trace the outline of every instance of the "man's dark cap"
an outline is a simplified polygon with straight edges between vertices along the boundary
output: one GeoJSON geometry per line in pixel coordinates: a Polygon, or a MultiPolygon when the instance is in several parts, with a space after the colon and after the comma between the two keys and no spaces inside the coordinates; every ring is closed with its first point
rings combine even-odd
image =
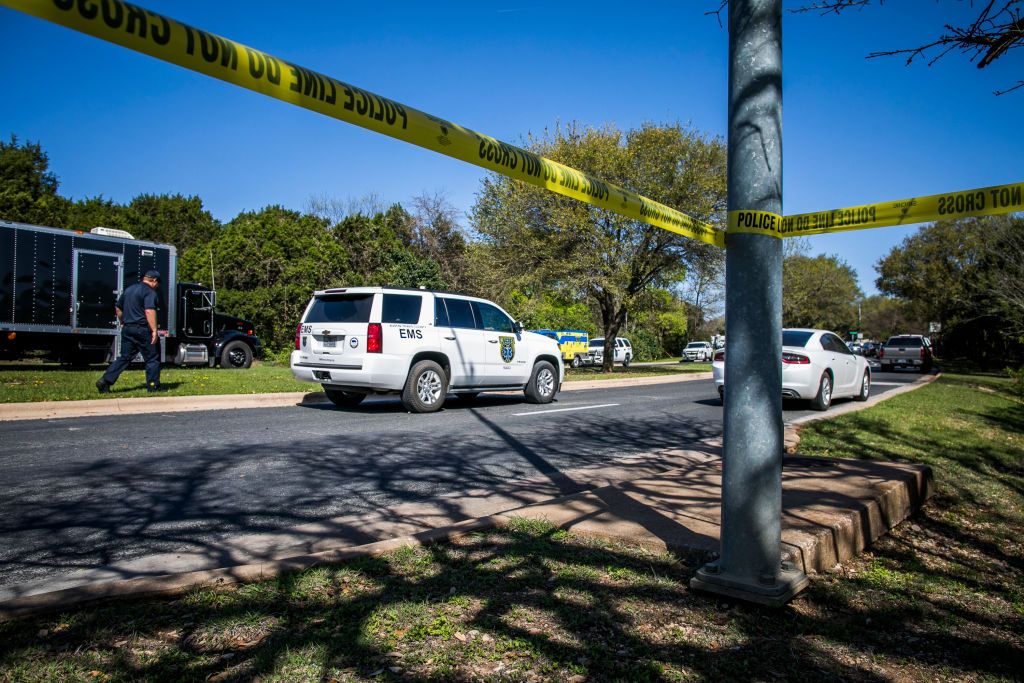
{"type": "Polygon", "coordinates": [[[159,280],[161,279],[161,273],[153,268],[145,273],[144,277],[159,280]]]}

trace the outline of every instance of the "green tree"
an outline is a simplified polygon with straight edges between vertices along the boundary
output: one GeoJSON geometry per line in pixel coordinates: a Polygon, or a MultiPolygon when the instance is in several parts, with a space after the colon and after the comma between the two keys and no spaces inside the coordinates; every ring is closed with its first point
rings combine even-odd
{"type": "Polygon", "coordinates": [[[413,212],[412,216],[413,242],[412,246],[419,258],[431,260],[438,265],[441,278],[448,288],[457,291],[464,291],[469,284],[467,257],[468,244],[465,236],[459,224],[457,212],[448,200],[441,194],[430,195],[423,193],[412,200],[413,212]]]}
{"type": "Polygon", "coordinates": [[[871,339],[884,341],[891,336],[915,330],[927,329],[925,324],[913,317],[904,301],[882,295],[876,295],[862,299],[860,303],[860,330],[863,334],[865,339],[871,339]]]}
{"type": "Polygon", "coordinates": [[[971,356],[985,362],[992,358],[1018,352],[1018,337],[1013,300],[1013,279],[1019,271],[1013,264],[1021,262],[1020,219],[1005,216],[942,221],[923,226],[879,261],[877,285],[880,291],[899,298],[920,326],[914,332],[927,333],[926,322],[940,322],[942,327],[942,349],[945,356],[971,356]]]}
{"type": "Polygon", "coordinates": [[[351,284],[348,254],[321,219],[274,206],[255,212],[242,213],[230,222],[210,242],[187,249],[180,260],[181,279],[210,283],[215,281],[218,292],[218,308],[227,313],[252,320],[268,347],[275,349],[287,348],[292,342],[295,328],[313,290],[351,284]],[[211,273],[211,258],[215,268],[211,273]]]}
{"type": "Polygon", "coordinates": [[[847,331],[854,329],[857,319],[856,302],[862,295],[858,285],[855,270],[835,256],[829,255],[808,256],[803,254],[793,254],[785,257],[783,265],[783,325],[787,327],[802,327],[834,330],[844,337],[847,331]]]}
{"type": "Polygon", "coordinates": [[[109,199],[98,196],[68,203],[66,212],[61,227],[86,231],[99,226],[127,231],[135,237],[140,237],[134,230],[135,224],[132,213],[128,208],[109,199]]]}
{"type": "Polygon", "coordinates": [[[647,294],[636,315],[629,319],[629,335],[638,360],[652,360],[670,355],[676,355],[687,341],[691,308],[687,303],[679,300],[669,291],[661,289],[652,289],[647,294]],[[642,343],[638,346],[638,339],[649,340],[646,345],[642,343]]]}
{"type": "Polygon", "coordinates": [[[142,194],[134,198],[128,206],[133,227],[129,230],[136,238],[175,245],[180,252],[196,245],[205,243],[214,238],[221,225],[204,207],[200,197],[185,197],[179,194],[171,195],[142,194]]]}
{"type": "Polygon", "coordinates": [[[439,289],[448,288],[448,283],[438,262],[416,248],[416,227],[414,218],[399,205],[395,204],[383,212],[370,216],[360,213],[353,214],[345,217],[333,227],[333,235],[348,253],[359,256],[350,261],[350,285],[375,285],[380,286],[425,287],[439,289]]]}
{"type": "Polygon", "coordinates": [[[580,329],[588,331],[592,328],[592,313],[585,302],[574,300],[557,291],[541,292],[535,297],[519,290],[513,290],[506,295],[503,302],[511,313],[529,329],[580,329]]]}
{"type": "Polygon", "coordinates": [[[58,195],[59,182],[55,174],[49,170],[49,157],[38,143],[26,142],[22,145],[13,134],[8,142],[0,141],[0,218],[12,221],[60,227],[64,226],[69,202],[58,195]]]}
{"type": "MultiPolygon", "coordinates": [[[[471,256],[477,264],[486,261],[504,282],[479,281],[474,284],[489,289],[503,283],[505,292],[517,290],[536,296],[541,291],[556,290],[595,304],[606,343],[604,371],[611,371],[611,344],[631,311],[636,314],[650,288],[666,288],[681,281],[696,263],[719,256],[714,247],[502,176],[486,177],[471,215],[471,223],[484,240],[485,250],[471,256]]],[[[663,126],[649,125],[624,133],[610,126],[599,129],[576,126],[561,127],[530,144],[532,151],[647,196],[706,221],[721,221],[725,203],[725,149],[721,140],[708,137],[678,124],[663,126]]]]}
{"type": "Polygon", "coordinates": [[[988,265],[987,272],[982,283],[991,295],[990,310],[1006,322],[1006,333],[1024,342],[1024,275],[1024,218],[1007,215],[987,218],[984,222],[986,239],[982,239],[983,253],[988,265]]]}

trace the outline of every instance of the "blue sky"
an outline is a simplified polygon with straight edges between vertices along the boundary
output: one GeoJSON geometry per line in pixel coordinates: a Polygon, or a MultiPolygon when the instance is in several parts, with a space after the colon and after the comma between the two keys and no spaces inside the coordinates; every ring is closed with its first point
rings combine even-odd
{"type": "MultiPolygon", "coordinates": [[[[563,4],[532,2],[370,3],[147,0],[138,4],[516,145],[560,121],[631,128],[647,122],[683,122],[712,135],[726,135],[727,34],[707,12],[717,1],[563,4]]],[[[470,210],[485,172],[476,167],[279,102],[5,8],[0,8],[0,63],[6,82],[0,134],[42,143],[66,197],[103,196],[125,203],[140,193],[198,194],[215,217],[226,222],[240,212],[276,203],[300,211],[315,194],[345,201],[373,194],[388,202],[405,202],[422,193],[444,193],[461,212],[470,210]]],[[[870,51],[920,45],[933,39],[948,21],[972,14],[968,3],[955,0],[905,0],[838,16],[784,14],[784,209],[787,214],[1024,181],[1024,89],[997,98],[991,94],[1024,78],[1024,51],[1014,52],[982,71],[955,53],[932,65],[905,66],[902,57],[865,59],[870,51]]],[[[811,238],[811,253],[836,254],[856,270],[865,293],[874,293],[875,263],[916,228],[903,226],[811,238]]]]}

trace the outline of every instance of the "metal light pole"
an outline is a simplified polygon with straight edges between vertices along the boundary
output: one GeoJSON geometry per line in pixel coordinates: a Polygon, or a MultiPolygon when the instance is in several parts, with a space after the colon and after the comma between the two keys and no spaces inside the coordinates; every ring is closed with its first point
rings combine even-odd
{"type": "Polygon", "coordinates": [[[782,216],[781,0],[729,0],[728,207],[731,219],[726,252],[726,355],[721,544],[721,558],[702,567],[691,581],[692,588],[769,605],[782,605],[808,584],[807,577],[781,559],[781,481],[783,442],[781,364],[782,243],[776,235],[733,232],[733,212],[762,212],[782,216]]]}

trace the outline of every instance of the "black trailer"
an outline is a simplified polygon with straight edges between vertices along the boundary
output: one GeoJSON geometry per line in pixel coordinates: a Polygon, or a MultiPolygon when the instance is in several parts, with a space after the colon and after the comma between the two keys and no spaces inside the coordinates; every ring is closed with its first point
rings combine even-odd
{"type": "Polygon", "coordinates": [[[141,280],[143,273],[154,268],[163,274],[157,289],[160,304],[157,317],[162,362],[242,368],[246,368],[263,350],[250,322],[215,312],[216,294],[210,287],[177,281],[177,252],[175,246],[132,239],[126,232],[98,228],[84,232],[0,221],[0,354],[14,358],[26,351],[44,350],[64,362],[79,363],[109,360],[119,352],[120,329],[115,312],[115,303],[123,289],[141,280]]]}

